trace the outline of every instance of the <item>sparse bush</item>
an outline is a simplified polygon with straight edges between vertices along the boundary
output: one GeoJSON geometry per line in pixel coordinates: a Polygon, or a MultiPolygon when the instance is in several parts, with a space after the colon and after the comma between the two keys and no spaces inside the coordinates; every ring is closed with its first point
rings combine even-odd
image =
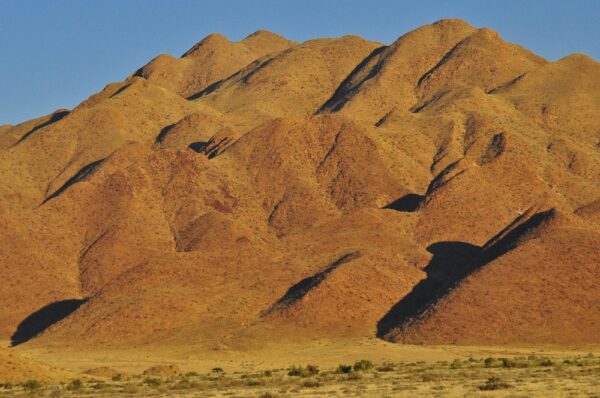
{"type": "Polygon", "coordinates": [[[480,390],[485,391],[489,391],[502,389],[506,389],[511,387],[512,386],[501,379],[497,377],[491,377],[489,378],[488,378],[485,384],[479,387],[480,390]]]}
{"type": "Polygon", "coordinates": [[[266,370],[262,372],[262,375],[265,377],[272,377],[272,371],[270,370],[266,370]]]}
{"type": "Polygon", "coordinates": [[[460,360],[456,359],[450,364],[450,368],[453,369],[460,369],[462,364],[460,360]]]}
{"type": "Polygon", "coordinates": [[[12,389],[13,387],[12,383],[0,383],[0,388],[7,389],[12,389]]]}
{"type": "Polygon", "coordinates": [[[218,373],[216,374],[224,373],[224,370],[220,367],[214,367],[216,368],[212,368],[211,371],[213,373],[218,373]]]}
{"type": "Polygon", "coordinates": [[[377,371],[382,372],[387,372],[394,371],[395,369],[394,365],[390,363],[386,363],[376,368],[377,371]]]}
{"type": "Polygon", "coordinates": [[[158,378],[148,377],[146,377],[143,382],[145,384],[152,387],[157,387],[161,385],[162,384],[162,380],[158,378]]]}
{"type": "Polygon", "coordinates": [[[41,384],[39,381],[35,380],[30,380],[23,383],[22,382],[22,387],[27,390],[31,391],[35,391],[40,389],[41,388],[41,384]]]}
{"type": "Polygon", "coordinates": [[[554,362],[552,360],[548,359],[544,359],[538,364],[541,366],[547,367],[548,366],[553,366],[554,364],[554,362]]]}
{"type": "Polygon", "coordinates": [[[501,363],[502,367],[507,368],[511,368],[516,367],[516,363],[514,360],[506,358],[500,358],[501,363]]]}
{"type": "Polygon", "coordinates": [[[373,368],[373,364],[371,361],[362,359],[364,360],[357,361],[353,366],[353,370],[356,371],[367,371],[373,368]]]}
{"type": "Polygon", "coordinates": [[[144,376],[153,377],[165,377],[181,375],[182,373],[177,365],[172,364],[170,365],[159,365],[146,369],[143,373],[144,376]]]}
{"type": "Polygon", "coordinates": [[[128,394],[133,394],[137,393],[139,389],[137,385],[133,383],[128,383],[123,387],[123,391],[128,394]]]}
{"type": "Polygon", "coordinates": [[[485,358],[484,365],[486,368],[493,367],[494,363],[495,363],[495,359],[492,357],[485,358]]]}
{"type": "Polygon", "coordinates": [[[313,388],[320,387],[321,385],[321,383],[317,380],[307,380],[303,382],[303,387],[308,388],[313,388]]]}
{"type": "Polygon", "coordinates": [[[264,392],[258,397],[261,398],[276,398],[277,396],[276,394],[269,392],[264,392]]]}
{"type": "Polygon", "coordinates": [[[117,381],[122,381],[124,377],[123,378],[123,374],[119,373],[114,375],[111,377],[112,382],[113,381],[119,382],[117,381]]]}
{"type": "Polygon", "coordinates": [[[81,380],[79,379],[74,379],[66,386],[67,390],[72,391],[80,390],[83,386],[83,384],[81,380]]]}
{"type": "Polygon", "coordinates": [[[60,389],[56,388],[57,389],[52,390],[49,395],[50,398],[60,398],[62,394],[61,393],[60,389]]]}
{"type": "Polygon", "coordinates": [[[171,387],[171,388],[175,390],[182,390],[195,388],[200,387],[198,383],[194,381],[190,381],[186,378],[180,380],[175,384],[171,387]]]}
{"type": "Polygon", "coordinates": [[[302,369],[303,368],[294,366],[288,369],[288,376],[301,376],[302,372],[302,369]]]}
{"type": "Polygon", "coordinates": [[[256,379],[250,379],[245,382],[245,384],[248,386],[258,386],[263,384],[264,383],[260,380],[256,379]]]}
{"type": "Polygon", "coordinates": [[[346,365],[340,364],[342,365],[339,365],[336,371],[337,373],[341,373],[346,374],[351,372],[352,370],[352,366],[350,365],[346,365]]]}
{"type": "Polygon", "coordinates": [[[437,375],[429,373],[426,373],[421,376],[421,380],[424,382],[432,382],[438,380],[439,378],[437,375]]]}
{"type": "Polygon", "coordinates": [[[360,373],[354,372],[348,373],[347,380],[352,381],[356,381],[361,379],[362,377],[360,373]]]}
{"type": "Polygon", "coordinates": [[[192,372],[187,372],[185,375],[185,377],[195,377],[199,376],[199,373],[198,373],[194,371],[190,371],[192,372]]]}
{"type": "Polygon", "coordinates": [[[99,390],[103,389],[107,387],[106,383],[102,382],[103,381],[99,381],[92,385],[92,388],[99,390]]]}
{"type": "Polygon", "coordinates": [[[319,373],[319,368],[315,365],[308,365],[305,367],[298,367],[294,366],[288,369],[288,374],[289,376],[293,376],[308,377],[313,376],[319,373]]]}

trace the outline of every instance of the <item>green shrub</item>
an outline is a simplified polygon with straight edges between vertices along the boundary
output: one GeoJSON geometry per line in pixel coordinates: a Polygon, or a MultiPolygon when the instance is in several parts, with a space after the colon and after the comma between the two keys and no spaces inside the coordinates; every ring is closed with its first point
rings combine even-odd
{"type": "Polygon", "coordinates": [[[49,395],[50,398],[60,398],[62,394],[61,393],[60,389],[57,388],[57,389],[52,390],[49,395]]]}
{"type": "Polygon", "coordinates": [[[439,376],[430,373],[426,373],[421,376],[421,380],[424,382],[431,382],[435,381],[439,379],[439,376]]]}
{"type": "Polygon", "coordinates": [[[143,382],[145,384],[152,387],[157,387],[161,385],[162,384],[162,380],[158,378],[146,377],[143,382]]]}
{"type": "Polygon", "coordinates": [[[340,364],[342,365],[339,365],[336,371],[337,373],[341,373],[346,374],[351,372],[352,370],[352,366],[350,365],[346,365],[340,364]]]}
{"type": "Polygon", "coordinates": [[[353,370],[356,371],[367,371],[373,368],[373,364],[371,361],[367,360],[359,360],[361,361],[357,361],[353,366],[353,370]]]}
{"type": "Polygon", "coordinates": [[[489,378],[488,378],[485,384],[479,387],[480,390],[485,391],[489,391],[502,389],[506,389],[511,387],[512,386],[501,379],[496,377],[491,377],[489,378]]]}
{"type": "Polygon", "coordinates": [[[288,375],[291,376],[301,376],[302,372],[302,368],[300,367],[292,366],[292,367],[288,369],[288,375]]]}
{"type": "Polygon", "coordinates": [[[33,391],[37,390],[41,388],[41,384],[39,381],[35,380],[30,380],[23,383],[22,382],[22,387],[27,390],[32,391],[33,391]]]}
{"type": "Polygon", "coordinates": [[[103,389],[107,387],[106,383],[102,382],[103,381],[99,381],[92,385],[92,388],[97,389],[103,389]]]}
{"type": "Polygon", "coordinates": [[[395,369],[394,365],[390,363],[385,363],[377,368],[376,370],[380,372],[387,372],[394,371],[395,369]]]}
{"type": "Polygon", "coordinates": [[[321,385],[321,383],[317,380],[307,380],[303,382],[303,387],[308,388],[313,388],[320,387],[321,385]]]}
{"type": "Polygon", "coordinates": [[[125,385],[124,384],[123,391],[126,393],[130,394],[134,394],[138,392],[139,390],[137,385],[133,383],[129,383],[125,385]]]}
{"type": "Polygon", "coordinates": [[[79,379],[74,379],[66,386],[67,390],[72,391],[80,390],[83,386],[83,384],[81,380],[79,379]]]}
{"type": "Polygon", "coordinates": [[[200,384],[194,381],[190,381],[187,379],[181,379],[175,384],[171,387],[172,389],[177,390],[182,390],[196,388],[200,386],[200,384]]]}
{"type": "Polygon", "coordinates": [[[264,383],[260,380],[256,379],[250,379],[245,382],[245,384],[248,386],[258,386],[263,384],[264,383]]]}
{"type": "Polygon", "coordinates": [[[514,360],[506,358],[500,358],[501,363],[502,367],[507,368],[511,368],[516,367],[516,363],[514,360]]]}
{"type": "Polygon", "coordinates": [[[453,369],[460,369],[462,364],[460,360],[456,359],[450,364],[450,368],[453,369]]]}
{"type": "Polygon", "coordinates": [[[298,367],[294,366],[288,369],[288,374],[289,376],[293,376],[308,377],[313,376],[319,373],[319,368],[315,365],[308,365],[305,367],[298,367]]]}

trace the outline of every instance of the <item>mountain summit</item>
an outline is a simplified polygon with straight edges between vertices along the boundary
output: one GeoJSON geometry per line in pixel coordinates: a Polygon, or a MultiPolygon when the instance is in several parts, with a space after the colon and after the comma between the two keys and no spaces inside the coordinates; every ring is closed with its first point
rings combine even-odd
{"type": "Polygon", "coordinates": [[[552,63],[486,28],[478,29],[461,20],[443,20],[405,34],[388,46],[354,36],[294,42],[262,29],[235,43],[217,33],[207,36],[179,58],[161,54],[120,82],[112,83],[71,110],[64,110],[14,126],[0,126],[0,279],[0,337],[31,346],[195,345],[207,349],[242,349],[261,344],[325,338],[378,337],[392,342],[448,344],[600,344],[600,65],[589,57],[575,54],[552,63]]]}

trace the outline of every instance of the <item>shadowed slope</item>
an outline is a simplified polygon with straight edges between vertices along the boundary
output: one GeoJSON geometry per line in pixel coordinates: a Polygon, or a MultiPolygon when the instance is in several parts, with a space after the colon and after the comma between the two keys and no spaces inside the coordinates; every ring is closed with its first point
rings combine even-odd
{"type": "Polygon", "coordinates": [[[321,113],[339,111],[357,118],[366,120],[373,124],[391,110],[398,108],[404,110],[410,108],[417,100],[415,88],[419,78],[434,66],[444,54],[452,48],[455,44],[475,30],[472,26],[461,20],[442,20],[431,25],[427,25],[403,35],[391,45],[369,57],[347,78],[336,92],[320,109],[321,113]]]}
{"type": "Polygon", "coordinates": [[[438,344],[444,342],[467,344],[494,344],[540,342],[564,344],[568,342],[589,343],[596,341],[599,325],[600,303],[592,288],[599,282],[598,265],[592,259],[598,257],[598,248],[593,243],[600,235],[598,231],[584,228],[552,210],[540,212],[531,209],[482,247],[480,254],[469,263],[469,272],[454,283],[450,282],[447,288],[434,294],[431,300],[419,304],[422,309],[418,313],[412,312],[415,308],[409,305],[410,295],[399,303],[380,323],[380,334],[396,342],[438,344]],[[576,319],[585,323],[585,327],[580,327],[576,319]],[[578,288],[565,290],[569,285],[578,288]]]}
{"type": "Polygon", "coordinates": [[[11,342],[13,346],[21,344],[29,340],[42,332],[55,323],[67,317],[83,304],[87,300],[74,299],[69,300],[65,300],[52,303],[40,309],[29,316],[21,322],[14,333],[11,338],[11,342]]]}
{"type": "Polygon", "coordinates": [[[300,300],[312,289],[316,287],[333,271],[339,266],[356,258],[360,257],[360,253],[355,252],[344,255],[329,265],[321,271],[300,281],[288,289],[285,295],[278,300],[269,308],[263,312],[262,316],[268,316],[272,313],[286,308],[291,306],[295,303],[300,300]]]}
{"type": "Polygon", "coordinates": [[[237,123],[251,127],[268,118],[287,116],[306,116],[314,113],[326,100],[355,67],[376,48],[381,45],[355,36],[346,36],[336,39],[323,39],[311,40],[276,54],[259,59],[232,76],[212,87],[196,100],[208,104],[225,113],[233,113],[237,123]]]}
{"type": "Polygon", "coordinates": [[[233,74],[253,61],[271,53],[276,53],[294,45],[295,43],[268,31],[258,31],[239,42],[232,42],[220,34],[211,34],[195,45],[179,59],[166,55],[160,55],[134,73],[134,76],[142,77],[160,86],[168,89],[184,97],[189,97],[201,91],[212,84],[221,80],[233,74]]]}

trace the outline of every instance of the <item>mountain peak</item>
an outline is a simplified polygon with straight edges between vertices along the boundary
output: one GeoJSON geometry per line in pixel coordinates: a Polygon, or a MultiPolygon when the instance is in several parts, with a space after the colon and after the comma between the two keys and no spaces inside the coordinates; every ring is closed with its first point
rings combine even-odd
{"type": "Polygon", "coordinates": [[[197,53],[200,48],[207,47],[215,47],[231,43],[229,39],[223,35],[219,33],[212,33],[207,36],[197,43],[186,52],[183,54],[182,59],[189,56],[193,56],[197,53]]]}
{"type": "Polygon", "coordinates": [[[260,29],[250,34],[243,39],[242,42],[250,39],[263,38],[278,39],[282,39],[286,40],[284,37],[268,30],[260,29]]]}
{"type": "Polygon", "coordinates": [[[462,19],[458,18],[448,18],[446,19],[441,19],[431,24],[433,26],[441,28],[449,28],[456,27],[467,28],[471,28],[473,27],[469,23],[462,19]]]}

